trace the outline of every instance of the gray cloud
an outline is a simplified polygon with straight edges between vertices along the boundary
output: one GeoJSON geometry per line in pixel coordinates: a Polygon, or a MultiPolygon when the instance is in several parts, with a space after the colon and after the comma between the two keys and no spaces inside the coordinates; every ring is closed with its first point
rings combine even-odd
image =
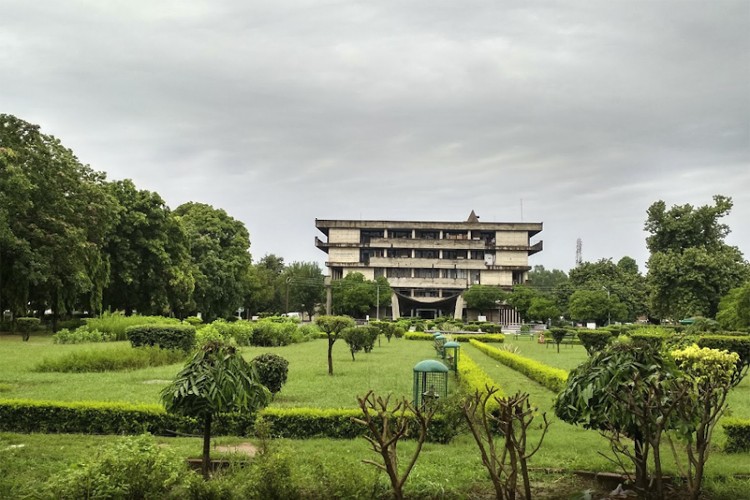
{"type": "Polygon", "coordinates": [[[0,109],[36,123],[62,140],[85,162],[115,178],[132,178],[139,187],[157,191],[173,206],[189,200],[208,202],[244,221],[251,232],[254,256],[274,251],[289,260],[324,260],[313,246],[314,218],[357,218],[463,220],[473,208],[485,220],[544,220],[545,251],[533,257],[532,263],[567,269],[573,265],[576,237],[583,238],[585,259],[631,255],[643,264],[647,256],[642,229],[646,208],[653,202],[705,204],[716,192],[734,197],[730,242],[747,251],[750,244],[750,55],[750,4],[744,1],[576,2],[385,2],[85,1],[69,2],[0,0],[0,109]]]}

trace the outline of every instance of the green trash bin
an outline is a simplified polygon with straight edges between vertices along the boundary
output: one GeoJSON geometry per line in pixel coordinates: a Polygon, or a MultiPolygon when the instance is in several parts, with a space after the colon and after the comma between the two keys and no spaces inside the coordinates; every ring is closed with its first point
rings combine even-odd
{"type": "Polygon", "coordinates": [[[449,369],[455,372],[457,371],[458,362],[460,353],[460,346],[459,342],[453,341],[449,341],[444,344],[443,349],[445,362],[449,369]]]}
{"type": "Polygon", "coordinates": [[[413,403],[415,407],[422,408],[447,397],[448,369],[443,363],[435,360],[423,360],[413,367],[413,403]]]}

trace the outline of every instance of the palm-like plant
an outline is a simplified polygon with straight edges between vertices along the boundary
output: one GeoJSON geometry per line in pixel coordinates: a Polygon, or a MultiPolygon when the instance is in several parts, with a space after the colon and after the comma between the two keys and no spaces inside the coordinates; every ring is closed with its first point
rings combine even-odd
{"type": "Polygon", "coordinates": [[[252,365],[245,361],[234,346],[218,341],[210,341],[202,346],[193,357],[177,375],[173,382],[162,391],[161,399],[168,412],[193,417],[203,421],[203,437],[202,473],[206,480],[209,476],[211,425],[213,416],[221,413],[234,412],[254,412],[266,406],[270,400],[270,394],[267,388],[262,385],[252,365]]]}

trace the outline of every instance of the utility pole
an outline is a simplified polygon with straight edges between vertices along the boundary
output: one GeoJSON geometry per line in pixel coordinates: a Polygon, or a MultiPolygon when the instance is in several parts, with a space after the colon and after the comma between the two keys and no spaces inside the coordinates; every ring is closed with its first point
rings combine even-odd
{"type": "Polygon", "coordinates": [[[379,281],[378,283],[376,278],[376,320],[379,321],[379,281]]]}
{"type": "Polygon", "coordinates": [[[292,279],[289,275],[289,277],[287,277],[285,281],[286,283],[286,305],[285,309],[287,314],[289,313],[289,286],[291,282],[292,279]]]}
{"type": "Polygon", "coordinates": [[[326,315],[331,315],[332,305],[332,298],[331,277],[326,275],[324,278],[324,284],[326,291],[326,315]]]}

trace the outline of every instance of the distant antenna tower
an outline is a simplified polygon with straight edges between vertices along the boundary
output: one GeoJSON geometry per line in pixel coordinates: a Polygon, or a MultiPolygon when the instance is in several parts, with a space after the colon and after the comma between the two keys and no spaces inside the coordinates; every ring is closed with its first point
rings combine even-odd
{"type": "Polygon", "coordinates": [[[581,265],[582,261],[582,240],[581,238],[577,238],[576,245],[576,254],[575,261],[576,267],[581,265]]]}

